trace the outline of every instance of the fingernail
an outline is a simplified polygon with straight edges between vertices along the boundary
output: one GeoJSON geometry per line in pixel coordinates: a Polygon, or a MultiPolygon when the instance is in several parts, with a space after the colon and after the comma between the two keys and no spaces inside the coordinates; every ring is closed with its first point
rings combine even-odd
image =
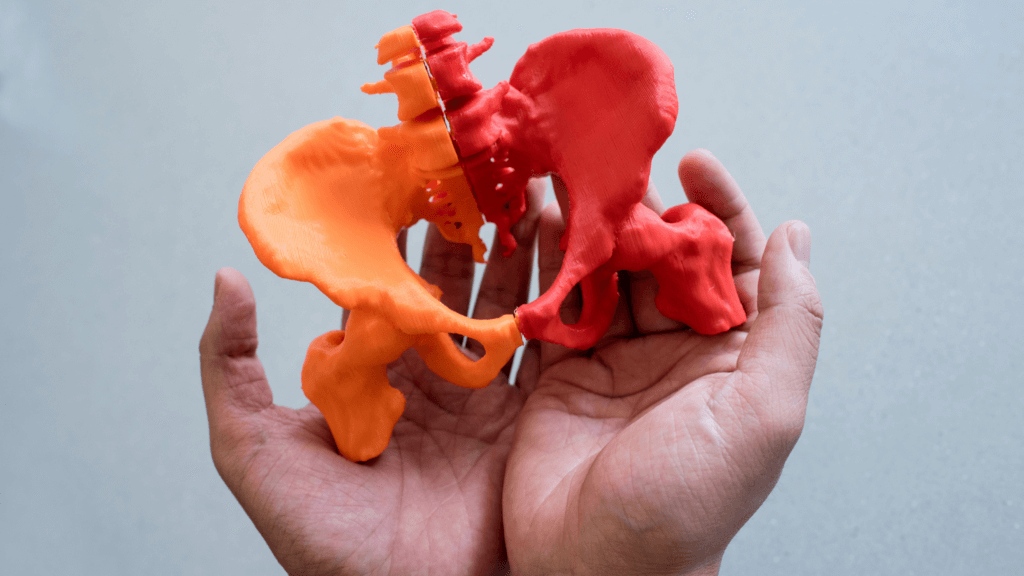
{"type": "Polygon", "coordinates": [[[805,268],[809,268],[811,244],[811,237],[809,228],[804,222],[796,221],[789,225],[787,232],[787,237],[792,252],[795,258],[803,264],[805,268]]]}

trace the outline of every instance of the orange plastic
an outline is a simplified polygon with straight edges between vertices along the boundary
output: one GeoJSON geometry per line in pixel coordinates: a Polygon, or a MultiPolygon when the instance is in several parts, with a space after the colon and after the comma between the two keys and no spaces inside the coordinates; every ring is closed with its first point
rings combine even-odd
{"type": "Polygon", "coordinates": [[[386,448],[393,428],[404,408],[404,396],[388,384],[386,366],[412,346],[432,371],[455,384],[472,389],[487,385],[507,362],[522,339],[512,314],[493,320],[473,320],[452,311],[439,302],[440,290],[415,274],[402,259],[395,239],[400,230],[422,218],[436,224],[447,239],[472,245],[475,258],[482,262],[485,247],[477,235],[483,221],[458,160],[412,28],[407,25],[385,35],[378,46],[378,63],[393,62],[383,81],[363,86],[365,93],[397,93],[401,124],[376,130],[358,121],[336,118],[309,125],[290,135],[257,163],[243,189],[239,205],[239,222],[260,261],[281,277],[311,282],[338,305],[351,311],[345,331],[331,331],[312,341],[302,371],[303,392],[324,414],[341,454],[354,462],[376,457],[386,448]],[[481,343],[487,352],[481,359],[471,362],[447,334],[463,334],[481,343]]]}

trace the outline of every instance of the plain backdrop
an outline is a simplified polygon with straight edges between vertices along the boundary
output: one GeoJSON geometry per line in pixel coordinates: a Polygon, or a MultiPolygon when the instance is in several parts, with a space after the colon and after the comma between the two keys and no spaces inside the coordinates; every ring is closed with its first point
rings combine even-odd
{"type": "Polygon", "coordinates": [[[298,378],[308,342],[339,324],[340,311],[312,286],[280,279],[260,266],[235,221],[239,191],[254,162],[289,133],[305,124],[338,115],[380,126],[397,124],[394,96],[364,96],[358,86],[382,78],[373,47],[382,34],[433,8],[459,14],[465,42],[495,36],[495,46],[472,66],[487,88],[504,79],[530,43],[570,28],[619,27],[658,43],[674,62],[681,110],[675,132],[655,159],[652,178],[668,205],[684,202],[675,167],[686,150],[712,149],[740,182],[767,232],[794,217],[808,222],[813,234],[812,267],[827,313],[805,430],[774,493],[729,546],[722,569],[723,575],[1024,574],[1024,376],[1021,296],[1024,291],[1024,109],[1024,3],[903,1],[569,2],[240,2],[203,0],[55,2],[0,0],[0,573],[13,575],[282,574],[281,569],[212,466],[196,348],[211,306],[214,274],[220,266],[233,266],[249,277],[258,301],[261,355],[279,404],[304,405],[298,378]]]}

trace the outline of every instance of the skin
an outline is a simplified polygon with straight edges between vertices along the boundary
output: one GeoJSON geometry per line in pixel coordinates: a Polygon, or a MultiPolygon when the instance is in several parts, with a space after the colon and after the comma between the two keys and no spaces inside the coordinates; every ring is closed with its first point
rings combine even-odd
{"type": "MultiPolygon", "coordinates": [[[[407,405],[386,452],[367,464],[354,464],[338,456],[323,418],[313,405],[297,410],[275,405],[258,357],[254,298],[243,276],[230,268],[218,271],[213,311],[200,345],[203,383],[210,425],[212,455],[218,471],[289,574],[500,574],[509,572],[525,574],[716,574],[726,545],[772,490],[802,428],[822,324],[822,308],[809,268],[810,234],[804,223],[782,224],[767,241],[743,194],[723,166],[706,150],[684,156],[678,170],[687,196],[721,218],[734,234],[733,275],[749,320],[742,326],[718,336],[700,336],[661,316],[654,306],[657,282],[642,273],[620,277],[621,300],[611,329],[594,349],[584,352],[533,342],[526,347],[515,387],[508,385],[508,367],[488,388],[465,390],[439,380],[410,351],[388,368],[390,381],[406,395],[407,405]]],[[[550,286],[562,261],[557,242],[564,225],[558,205],[528,213],[514,231],[521,248],[508,259],[492,253],[472,316],[489,319],[511,311],[527,300],[534,238],[539,237],[540,289],[550,286]]],[[[444,304],[463,314],[468,310],[473,268],[469,248],[449,244],[432,229],[426,243],[421,276],[442,288],[444,304]]],[[[561,311],[568,322],[577,313],[579,301],[569,297],[561,311]]],[[[664,209],[652,188],[644,202],[657,211],[664,209]]],[[[534,183],[530,206],[538,206],[541,189],[534,183]]],[[[556,178],[556,195],[565,198],[556,178]]]]}

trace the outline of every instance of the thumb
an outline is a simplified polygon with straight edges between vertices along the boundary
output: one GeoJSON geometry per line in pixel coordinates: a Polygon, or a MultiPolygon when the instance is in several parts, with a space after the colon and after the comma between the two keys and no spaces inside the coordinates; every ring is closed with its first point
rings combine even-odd
{"type": "Polygon", "coordinates": [[[247,417],[269,407],[274,399],[261,363],[256,355],[258,339],[254,296],[248,282],[241,273],[230,268],[223,268],[216,274],[214,302],[209,320],[200,342],[201,374],[211,433],[211,444],[233,432],[239,432],[247,417]]]}
{"type": "Polygon", "coordinates": [[[794,443],[802,428],[809,389],[815,368],[823,318],[823,308],[809,266],[811,240],[810,231],[804,222],[790,221],[777,228],[768,240],[762,260],[758,288],[758,313],[738,357],[738,370],[743,376],[744,396],[752,401],[760,418],[765,424],[777,426],[780,432],[790,432],[794,443]]]}

